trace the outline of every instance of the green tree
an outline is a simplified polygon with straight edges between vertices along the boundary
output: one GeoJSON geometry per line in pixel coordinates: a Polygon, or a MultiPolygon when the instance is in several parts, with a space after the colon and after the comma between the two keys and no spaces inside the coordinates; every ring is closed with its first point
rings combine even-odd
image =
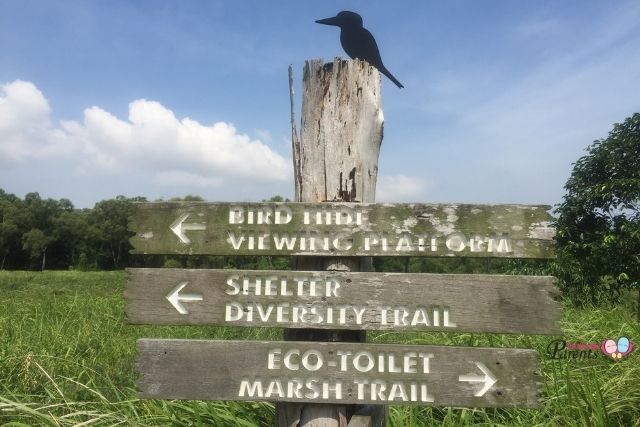
{"type": "Polygon", "coordinates": [[[133,212],[133,202],[146,200],[143,198],[136,198],[130,199],[123,196],[118,196],[114,199],[104,200],[96,203],[93,209],[89,215],[90,234],[96,251],[97,264],[99,267],[116,269],[123,268],[128,265],[130,244],[128,239],[134,234],[128,230],[128,221],[133,212]]]}
{"type": "Polygon", "coordinates": [[[3,270],[5,265],[6,259],[11,249],[14,245],[15,240],[19,233],[17,224],[10,219],[12,218],[8,218],[3,215],[0,222],[0,270],[3,270]]]}
{"type": "Polygon", "coordinates": [[[57,237],[55,233],[57,219],[65,213],[73,211],[73,204],[67,199],[56,200],[51,198],[43,199],[36,192],[25,195],[23,213],[24,217],[23,222],[22,240],[23,248],[31,259],[42,256],[42,267],[44,270],[45,262],[55,268],[63,267],[68,265],[68,257],[65,252],[64,241],[57,237]],[[41,255],[36,255],[39,251],[41,255]]]}
{"type": "Polygon", "coordinates": [[[184,197],[178,197],[170,198],[169,201],[178,201],[193,202],[193,201],[200,202],[205,200],[201,197],[202,196],[188,194],[184,197]]]}
{"type": "Polygon", "coordinates": [[[625,289],[637,287],[640,280],[640,112],[615,125],[607,138],[596,141],[586,149],[587,153],[577,161],[565,186],[566,194],[557,209],[557,238],[558,271],[563,289],[576,303],[602,303],[618,300],[625,289]]]}
{"type": "Polygon", "coordinates": [[[283,198],[283,197],[279,195],[274,195],[276,196],[273,196],[268,199],[265,199],[261,201],[263,202],[287,202],[291,201],[287,198],[283,198]]]}
{"type": "Polygon", "coordinates": [[[21,200],[13,195],[0,190],[0,270],[4,269],[7,257],[9,256],[10,252],[19,250],[20,246],[20,206],[21,200]]]}
{"type": "Polygon", "coordinates": [[[33,228],[28,232],[24,234],[22,238],[23,244],[23,249],[29,253],[31,258],[38,259],[36,258],[41,258],[41,270],[44,271],[46,262],[46,252],[48,247],[54,239],[50,236],[46,235],[43,231],[37,228],[33,228]]]}
{"type": "Polygon", "coordinates": [[[89,251],[87,247],[90,243],[90,237],[88,220],[86,212],[77,210],[65,210],[52,219],[54,239],[57,243],[59,255],[64,267],[74,266],[78,263],[81,256],[84,255],[83,262],[86,266],[88,262],[86,253],[89,251]]]}

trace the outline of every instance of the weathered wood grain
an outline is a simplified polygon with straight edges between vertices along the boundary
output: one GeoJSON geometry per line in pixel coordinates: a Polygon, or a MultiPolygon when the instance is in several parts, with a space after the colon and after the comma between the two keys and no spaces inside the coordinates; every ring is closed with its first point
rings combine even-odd
{"type": "Polygon", "coordinates": [[[300,131],[300,165],[294,172],[300,185],[296,200],[310,202],[321,202],[332,200],[355,202],[373,202],[375,198],[379,152],[383,137],[384,116],[382,110],[380,79],[379,72],[364,61],[335,58],[333,62],[324,63],[322,59],[306,61],[303,73],[301,126],[300,131]]]}
{"type": "Polygon", "coordinates": [[[128,321],[132,323],[176,325],[185,324],[209,324],[231,326],[249,326],[332,329],[480,332],[531,334],[559,334],[560,305],[553,298],[556,293],[553,277],[538,276],[380,273],[364,272],[321,272],[161,269],[128,269],[129,277],[126,292],[128,321]],[[198,294],[203,300],[180,302],[187,313],[181,314],[167,298],[180,284],[184,284],[178,295],[198,294]]]}
{"type": "Polygon", "coordinates": [[[537,355],[534,350],[438,346],[391,345],[356,343],[173,340],[143,339],[138,341],[137,369],[140,375],[137,384],[142,398],[165,399],[257,400],[354,404],[380,403],[475,407],[538,407],[539,385],[537,355]]]}
{"type": "MultiPolygon", "coordinates": [[[[297,135],[294,119],[294,110],[292,102],[292,151],[294,162],[295,201],[313,203],[331,201],[374,203],[378,166],[378,157],[383,135],[383,117],[381,104],[380,77],[376,69],[364,61],[335,58],[333,62],[324,64],[322,60],[305,61],[302,86],[303,96],[300,139],[297,135]]],[[[276,403],[276,419],[278,427],[345,427],[352,414],[362,409],[359,405],[331,405],[311,403],[276,403]]],[[[369,271],[371,267],[371,257],[314,257],[296,256],[293,260],[297,270],[369,271]]],[[[284,329],[283,334],[284,340],[301,341],[329,341],[366,342],[366,331],[314,329],[297,329],[284,329]]],[[[388,406],[382,405],[368,405],[371,427],[383,427],[386,423],[388,406]]],[[[290,68],[290,96],[293,97],[292,73],[290,68]]]]}
{"type": "Polygon", "coordinates": [[[137,204],[129,228],[137,233],[131,240],[135,253],[166,254],[361,256],[452,256],[475,257],[539,258],[552,258],[554,229],[550,225],[549,206],[443,204],[264,203],[162,202],[137,204]],[[182,226],[182,238],[170,229],[182,226]],[[281,223],[274,224],[277,212],[281,223]],[[341,223],[336,225],[336,215],[341,223]]]}

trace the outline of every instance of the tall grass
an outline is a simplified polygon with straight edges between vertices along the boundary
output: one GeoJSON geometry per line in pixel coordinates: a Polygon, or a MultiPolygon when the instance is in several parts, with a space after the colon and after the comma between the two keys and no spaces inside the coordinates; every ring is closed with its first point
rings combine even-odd
{"type": "MultiPolygon", "coordinates": [[[[104,426],[119,425],[150,426],[165,425],[188,426],[264,426],[273,424],[274,408],[269,403],[140,400],[136,398],[133,367],[136,339],[142,337],[280,340],[280,332],[275,329],[246,328],[133,326],[124,322],[124,302],[122,296],[125,279],[124,272],[0,272],[0,424],[8,426],[104,426]]],[[[415,406],[392,406],[388,423],[392,426],[459,425],[492,425],[640,426],[640,351],[617,363],[611,362],[603,356],[587,360],[550,360],[546,355],[546,347],[553,337],[484,334],[406,333],[369,333],[369,341],[420,344],[470,345],[535,348],[540,352],[544,385],[543,407],[539,410],[438,408],[415,406]]],[[[625,335],[640,341],[640,328],[633,318],[633,309],[630,303],[606,310],[566,308],[562,324],[566,339],[572,342],[594,342],[625,335]]]]}

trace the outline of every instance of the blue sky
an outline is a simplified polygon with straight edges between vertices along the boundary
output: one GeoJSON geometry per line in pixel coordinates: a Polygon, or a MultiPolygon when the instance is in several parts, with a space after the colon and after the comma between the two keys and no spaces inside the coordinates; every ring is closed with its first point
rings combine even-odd
{"type": "Polygon", "coordinates": [[[338,29],[313,23],[343,10],[357,11],[377,40],[386,66],[406,87],[401,90],[382,78],[385,133],[381,151],[378,201],[557,204],[573,163],[593,140],[606,137],[613,124],[640,110],[640,1],[451,1],[447,2],[319,1],[56,1],[0,0],[0,189],[20,195],[37,190],[43,197],[70,198],[77,207],[89,207],[104,198],[141,195],[151,199],[198,194],[209,200],[260,200],[276,194],[292,197],[287,66],[291,63],[299,86],[305,59],[343,57],[338,29]]]}

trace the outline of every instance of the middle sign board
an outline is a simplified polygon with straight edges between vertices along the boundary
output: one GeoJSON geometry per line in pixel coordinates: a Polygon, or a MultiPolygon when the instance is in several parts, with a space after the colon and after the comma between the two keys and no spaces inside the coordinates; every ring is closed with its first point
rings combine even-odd
{"type": "Polygon", "coordinates": [[[558,325],[560,306],[553,298],[555,291],[552,276],[534,276],[345,272],[255,271],[243,270],[128,269],[129,279],[125,295],[128,301],[127,314],[129,322],[144,324],[201,324],[298,328],[425,331],[555,334],[561,332],[558,325]]]}

